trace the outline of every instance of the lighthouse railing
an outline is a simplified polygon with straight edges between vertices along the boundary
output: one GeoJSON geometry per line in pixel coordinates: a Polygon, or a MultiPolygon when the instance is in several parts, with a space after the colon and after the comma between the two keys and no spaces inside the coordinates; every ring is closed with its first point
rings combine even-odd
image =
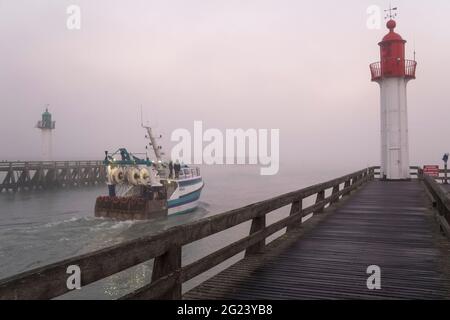
{"type": "Polygon", "coordinates": [[[415,78],[415,74],[416,70],[417,62],[413,60],[405,60],[405,76],[408,77],[415,78]]]}
{"type": "Polygon", "coordinates": [[[381,78],[381,64],[380,62],[376,62],[371,64],[370,63],[370,67],[371,73],[372,81],[377,79],[381,78]]]}
{"type": "MultiPolygon", "coordinates": [[[[415,78],[415,75],[417,63],[416,61],[412,60],[405,59],[404,62],[404,76],[407,78],[415,78]]],[[[377,62],[370,64],[370,68],[372,80],[373,81],[381,79],[383,75],[383,71],[382,64],[381,62],[377,62]]],[[[391,75],[385,75],[388,76],[393,76],[391,75]]]]}

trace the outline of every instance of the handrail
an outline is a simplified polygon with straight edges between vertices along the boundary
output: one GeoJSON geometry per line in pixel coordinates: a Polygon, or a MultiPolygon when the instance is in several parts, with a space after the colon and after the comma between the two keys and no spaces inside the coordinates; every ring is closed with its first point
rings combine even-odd
{"type": "Polygon", "coordinates": [[[446,193],[442,186],[434,179],[436,178],[426,174],[423,174],[422,176],[424,184],[432,197],[433,201],[433,207],[435,207],[441,217],[444,218],[447,223],[447,227],[450,222],[450,194],[446,193]]]}
{"type": "MultiPolygon", "coordinates": [[[[412,176],[416,176],[418,179],[421,173],[421,168],[418,166],[410,166],[410,175],[412,176]]],[[[371,168],[374,170],[374,174],[375,178],[381,178],[381,174],[380,171],[381,167],[379,166],[373,166],[369,168],[371,168]]]]}
{"type": "Polygon", "coordinates": [[[417,65],[417,62],[413,60],[411,60],[405,59],[405,76],[413,78],[415,78],[415,74],[417,65]]]}
{"type": "Polygon", "coordinates": [[[310,214],[320,214],[326,206],[332,205],[374,177],[374,168],[370,167],[332,180],[278,196],[183,225],[170,228],[152,235],[145,236],[93,252],[71,258],[19,274],[0,281],[0,299],[50,299],[71,291],[66,286],[67,276],[66,269],[73,264],[81,269],[81,281],[84,286],[154,258],[154,264],[151,283],[121,298],[134,299],[148,298],[181,299],[181,284],[185,282],[243,251],[250,255],[264,251],[266,238],[271,235],[287,227],[287,233],[302,224],[302,218],[310,214]],[[251,220],[252,224],[249,235],[190,264],[182,267],[181,260],[183,246],[251,220]],[[289,216],[266,226],[266,214],[287,205],[291,205],[289,216]],[[316,203],[306,208],[302,207],[303,199],[316,195],[316,203]],[[327,189],[332,189],[329,196],[325,197],[327,189]]]}
{"type": "Polygon", "coordinates": [[[381,78],[381,64],[380,62],[376,62],[371,64],[370,64],[371,78],[372,80],[381,78]]]}
{"type": "MultiPolygon", "coordinates": [[[[403,72],[405,77],[410,78],[415,78],[415,74],[417,66],[417,62],[413,60],[408,59],[404,59],[404,60],[399,61],[399,63],[404,63],[404,68],[403,72]]],[[[383,69],[382,65],[384,65],[379,61],[377,62],[371,63],[369,66],[371,73],[371,77],[372,81],[381,79],[383,75],[383,69]]]]}

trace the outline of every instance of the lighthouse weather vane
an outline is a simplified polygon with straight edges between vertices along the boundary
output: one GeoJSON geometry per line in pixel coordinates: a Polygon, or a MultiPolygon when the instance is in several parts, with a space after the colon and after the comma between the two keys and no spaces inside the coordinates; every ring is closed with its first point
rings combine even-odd
{"type": "Polygon", "coordinates": [[[389,9],[384,10],[384,11],[386,14],[386,15],[385,19],[389,19],[388,18],[392,20],[393,19],[397,16],[397,12],[395,12],[399,9],[396,7],[392,8],[392,6],[390,3],[389,9]]]}

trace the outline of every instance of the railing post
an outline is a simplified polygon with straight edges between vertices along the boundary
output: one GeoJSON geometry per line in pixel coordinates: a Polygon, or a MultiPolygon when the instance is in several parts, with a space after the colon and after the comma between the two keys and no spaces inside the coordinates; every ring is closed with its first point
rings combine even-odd
{"type": "Polygon", "coordinates": [[[63,175],[64,186],[66,187],[70,185],[71,177],[71,171],[68,163],[66,161],[64,164],[64,177],[63,175]]]}
{"type": "MultiPolygon", "coordinates": [[[[264,213],[264,215],[253,218],[250,231],[250,235],[264,229],[266,225],[266,216],[264,213]]],[[[265,238],[257,243],[251,246],[246,249],[245,256],[247,256],[253,254],[263,253],[264,252],[265,244],[265,238]]]]}
{"type": "MultiPolygon", "coordinates": [[[[339,183],[333,187],[332,192],[332,196],[336,194],[340,191],[339,188],[340,184],[339,183]]],[[[330,204],[331,205],[336,203],[339,202],[339,197],[335,198],[337,199],[331,199],[330,204]]]]}
{"type": "Polygon", "coordinates": [[[444,167],[444,182],[442,183],[447,184],[448,184],[448,171],[447,162],[445,162],[444,167]]]}
{"type": "MultiPolygon", "coordinates": [[[[325,198],[325,190],[322,190],[318,192],[316,198],[316,202],[315,202],[316,204],[324,200],[325,198]]],[[[324,209],[324,206],[322,206],[313,213],[322,213],[324,209]]]]}
{"type": "Polygon", "coordinates": [[[423,169],[419,167],[417,171],[417,175],[419,180],[423,180],[423,169]]]}
{"type": "MultiPolygon", "coordinates": [[[[181,268],[181,246],[174,246],[162,255],[155,258],[154,263],[152,274],[152,282],[154,282],[162,277],[167,275],[181,268]]],[[[159,297],[159,299],[166,300],[177,300],[181,299],[182,294],[182,286],[179,278],[175,284],[166,293],[159,297]]]]}
{"type": "Polygon", "coordinates": [[[14,192],[17,192],[18,188],[18,184],[15,178],[15,172],[11,163],[9,171],[8,175],[9,173],[10,175],[10,183],[14,192]]]}
{"type": "Polygon", "coordinates": [[[100,163],[99,166],[99,170],[98,183],[102,183],[105,182],[106,178],[106,166],[102,163],[100,163]]]}
{"type": "Polygon", "coordinates": [[[356,183],[359,179],[359,174],[356,174],[356,175],[352,177],[352,185],[356,183]]]}
{"type": "MultiPolygon", "coordinates": [[[[291,206],[290,215],[291,216],[295,214],[300,212],[302,209],[302,199],[300,199],[295,201],[294,201],[291,206]]],[[[296,224],[290,225],[288,226],[286,231],[288,232],[293,230],[299,227],[302,223],[302,217],[300,217],[300,220],[298,225],[296,224]]]]}
{"type": "MultiPolygon", "coordinates": [[[[344,184],[344,189],[345,189],[351,186],[351,178],[350,178],[346,180],[344,184]]],[[[348,195],[350,192],[351,191],[346,191],[343,195],[343,197],[348,195]]]]}
{"type": "Polygon", "coordinates": [[[371,167],[369,170],[370,180],[374,180],[375,178],[375,168],[371,167]]]}

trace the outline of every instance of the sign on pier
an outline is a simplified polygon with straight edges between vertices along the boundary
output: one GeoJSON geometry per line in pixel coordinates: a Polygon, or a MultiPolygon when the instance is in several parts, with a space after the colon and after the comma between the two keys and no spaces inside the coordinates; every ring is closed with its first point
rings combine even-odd
{"type": "Polygon", "coordinates": [[[423,169],[423,173],[433,177],[439,177],[439,165],[424,165],[423,169]]]}

